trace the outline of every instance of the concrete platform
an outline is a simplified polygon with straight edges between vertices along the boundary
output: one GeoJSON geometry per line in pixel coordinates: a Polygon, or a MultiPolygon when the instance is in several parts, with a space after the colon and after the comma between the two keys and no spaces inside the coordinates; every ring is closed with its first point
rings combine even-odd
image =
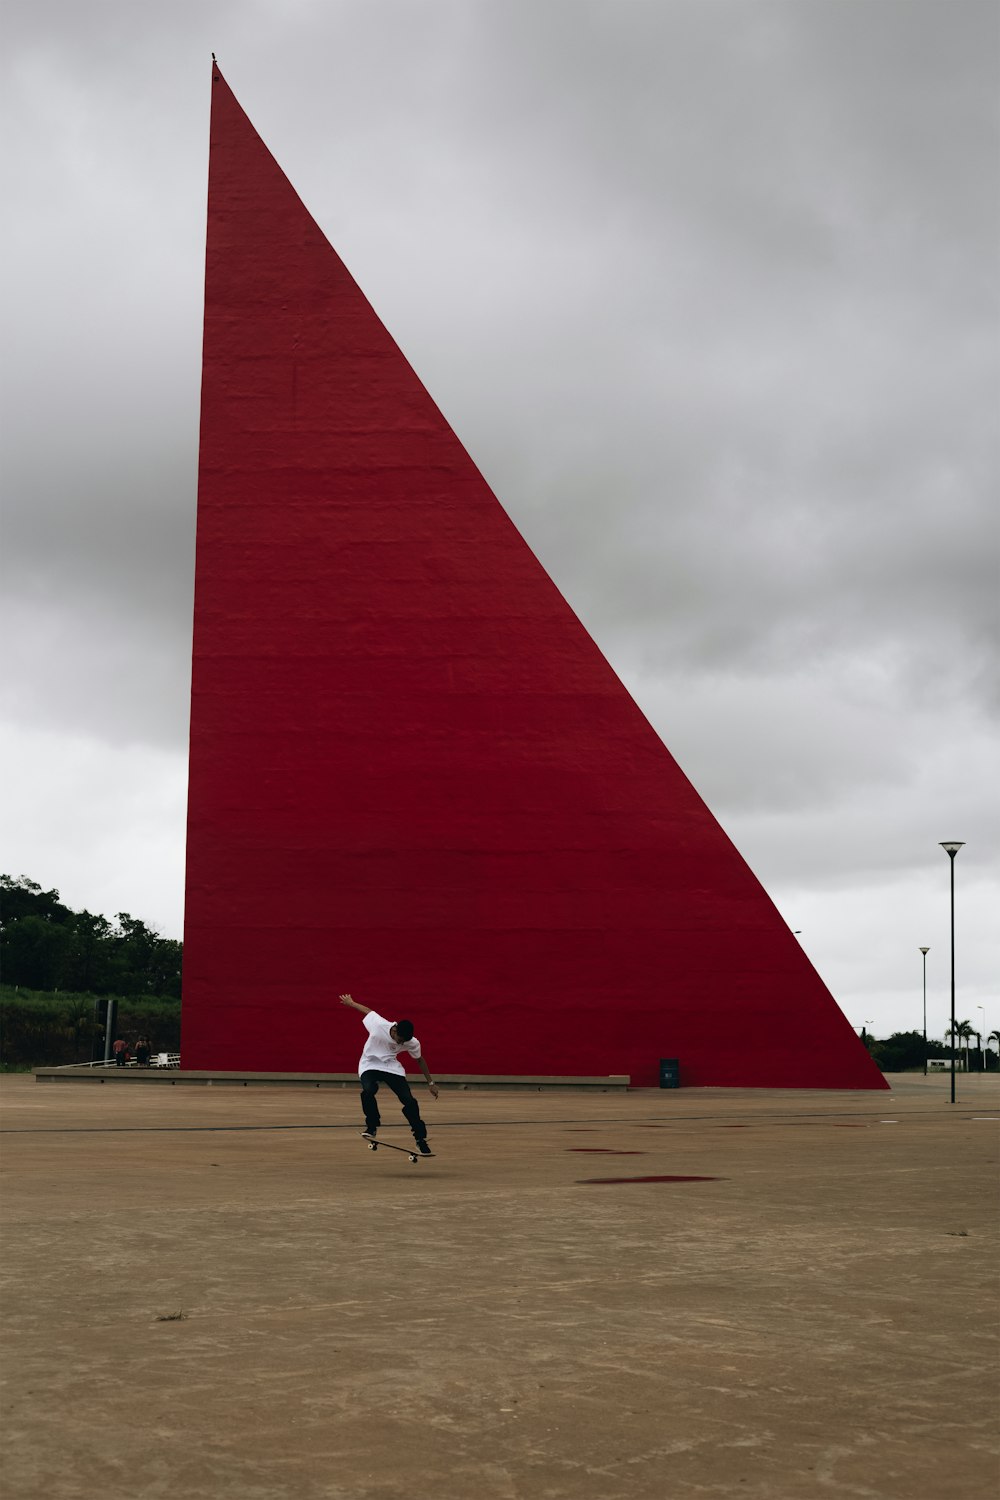
{"type": "MultiPolygon", "coordinates": [[[[365,1150],[356,1098],[346,1091],[308,1088],[41,1088],[29,1076],[3,1078],[3,1491],[12,1500],[160,1500],[394,1500],[400,1494],[466,1500],[814,1500],[994,1500],[997,1487],[997,1172],[1000,1090],[992,1078],[962,1078],[952,1107],[946,1078],[903,1079],[891,1094],[680,1091],[452,1094],[424,1103],[436,1159],[365,1150]]],[[[386,1107],[386,1139],[409,1140],[386,1107]]]]}
{"type": "MultiPolygon", "coordinates": [[[[69,1066],[34,1069],[34,1076],[37,1082],[52,1082],[179,1085],[184,1084],[221,1085],[243,1087],[259,1084],[319,1088],[329,1087],[358,1089],[358,1073],[313,1073],[200,1071],[175,1068],[144,1068],[111,1066],[69,1066]]],[[[436,1083],[447,1089],[526,1090],[538,1092],[549,1090],[569,1090],[628,1091],[630,1084],[630,1075],[609,1075],[605,1077],[533,1075],[445,1075],[435,1076],[436,1083]]],[[[411,1073],[410,1080],[417,1088],[424,1088],[420,1075],[411,1073]]]]}

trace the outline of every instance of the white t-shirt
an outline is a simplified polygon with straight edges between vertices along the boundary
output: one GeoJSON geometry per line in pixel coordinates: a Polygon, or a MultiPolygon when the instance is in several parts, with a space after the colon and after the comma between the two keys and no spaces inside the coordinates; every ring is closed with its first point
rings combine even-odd
{"type": "Polygon", "coordinates": [[[361,1019],[369,1034],[359,1064],[359,1076],[370,1069],[405,1075],[405,1069],[397,1060],[397,1053],[405,1052],[417,1059],[421,1056],[421,1049],[416,1036],[406,1043],[394,1041],[390,1035],[390,1028],[394,1024],[372,1010],[361,1019]]]}

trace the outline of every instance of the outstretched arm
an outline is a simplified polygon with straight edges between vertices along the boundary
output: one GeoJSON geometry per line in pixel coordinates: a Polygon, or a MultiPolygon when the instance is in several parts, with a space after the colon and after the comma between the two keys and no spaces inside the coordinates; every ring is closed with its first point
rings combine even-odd
{"type": "Polygon", "coordinates": [[[427,1065],[422,1055],[416,1061],[427,1083],[433,1098],[437,1100],[439,1091],[437,1085],[432,1079],[427,1065]]]}
{"type": "Polygon", "coordinates": [[[357,1011],[363,1015],[370,1014],[370,1008],[362,1005],[355,1001],[350,994],[343,994],[338,997],[342,1004],[357,1011]]]}

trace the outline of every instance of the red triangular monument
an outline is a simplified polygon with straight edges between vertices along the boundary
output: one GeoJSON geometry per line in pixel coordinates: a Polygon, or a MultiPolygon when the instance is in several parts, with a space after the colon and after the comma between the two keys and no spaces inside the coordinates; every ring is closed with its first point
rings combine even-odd
{"type": "Polygon", "coordinates": [[[412,1015],[434,1069],[444,1074],[630,1075],[635,1086],[656,1084],[660,1057],[680,1059],[682,1081],[694,1085],[879,1088],[884,1081],[766,894],[538,562],[244,114],[214,68],[196,573],[182,1052],[184,1067],[338,1072],[355,1066],[361,1031],[336,1001],[342,990],[392,1017],[412,1015]]]}

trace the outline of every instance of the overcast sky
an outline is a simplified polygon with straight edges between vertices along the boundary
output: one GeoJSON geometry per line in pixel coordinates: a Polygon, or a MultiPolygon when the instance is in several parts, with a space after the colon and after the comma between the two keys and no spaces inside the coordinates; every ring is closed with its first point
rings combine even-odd
{"type": "Polygon", "coordinates": [[[851,1021],[879,1032],[921,1027],[921,945],[928,945],[928,1029],[942,1035],[949,1002],[948,860],[937,841],[966,839],[956,865],[958,1017],[1000,1029],[997,690],[1000,53],[994,0],[176,0],[154,8],[120,0],[15,0],[7,6],[2,81],[6,181],[3,739],[7,801],[0,868],[58,888],[70,906],[139,915],[168,936],[181,936],[193,557],[211,51],[256,126],[535,551],[773,897],[851,1021]]]}

